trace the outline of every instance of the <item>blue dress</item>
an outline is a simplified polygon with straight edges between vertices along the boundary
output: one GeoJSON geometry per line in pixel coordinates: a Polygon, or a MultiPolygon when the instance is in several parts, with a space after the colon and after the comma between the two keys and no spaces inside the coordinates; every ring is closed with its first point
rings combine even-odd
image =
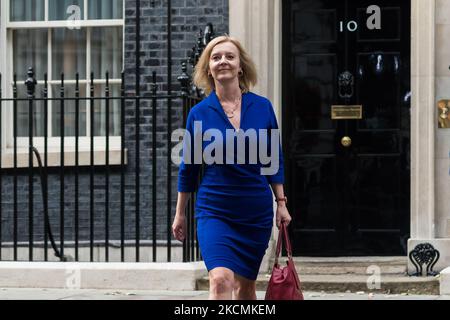
{"type": "MultiPolygon", "coordinates": [[[[233,141],[224,139],[223,145],[208,154],[215,156],[222,146],[223,154],[228,156],[222,161],[204,163],[204,174],[197,192],[195,212],[198,239],[201,253],[208,271],[217,267],[227,267],[237,274],[251,280],[256,279],[262,259],[267,248],[273,224],[274,203],[270,183],[284,183],[283,158],[280,145],[277,158],[279,165],[269,174],[261,174],[261,169],[270,166],[267,160],[261,161],[259,155],[256,160],[250,161],[249,152],[251,139],[257,146],[261,137],[248,136],[245,145],[245,157],[238,161],[239,155],[238,149],[231,154],[226,152],[226,145],[233,141]]],[[[215,129],[216,133],[226,137],[227,132],[237,133],[224,112],[214,90],[208,97],[191,109],[187,118],[186,129],[191,138],[191,143],[183,143],[183,155],[190,154],[191,158],[183,158],[179,167],[178,184],[178,192],[194,192],[197,187],[198,176],[201,165],[195,160],[194,151],[198,149],[201,140],[201,152],[206,151],[216,139],[216,135],[209,135],[209,140],[202,136],[210,129],[215,129]]],[[[240,127],[238,133],[262,129],[279,129],[273,108],[268,99],[249,92],[242,95],[240,127]]],[[[266,154],[271,157],[271,137],[269,133],[264,139],[267,141],[266,154]]],[[[235,136],[234,145],[238,144],[235,136]]]]}

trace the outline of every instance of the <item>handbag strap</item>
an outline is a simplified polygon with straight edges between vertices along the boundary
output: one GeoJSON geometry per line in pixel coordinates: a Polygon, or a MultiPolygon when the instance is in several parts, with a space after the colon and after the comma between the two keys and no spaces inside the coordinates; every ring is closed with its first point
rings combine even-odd
{"type": "Polygon", "coordinates": [[[281,252],[281,246],[284,238],[284,240],[285,246],[290,264],[289,268],[291,268],[294,275],[298,290],[299,290],[303,298],[303,296],[301,293],[301,286],[299,278],[297,273],[295,269],[295,263],[293,262],[291,245],[288,233],[287,228],[284,222],[282,222],[281,225],[278,238],[276,251],[275,264],[278,265],[278,259],[281,252]]]}
{"type": "Polygon", "coordinates": [[[291,245],[288,234],[285,222],[281,222],[281,227],[279,231],[279,234],[277,244],[276,252],[275,263],[278,264],[278,259],[280,255],[281,251],[281,248],[283,240],[284,239],[285,248],[287,252],[289,260],[290,259],[292,259],[292,252],[291,245]]]}

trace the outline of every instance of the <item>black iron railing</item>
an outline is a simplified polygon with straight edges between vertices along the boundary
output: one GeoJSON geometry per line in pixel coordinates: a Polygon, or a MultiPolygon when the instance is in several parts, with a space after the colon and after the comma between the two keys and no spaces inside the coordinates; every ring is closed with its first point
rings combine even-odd
{"type": "MultiPolygon", "coordinates": [[[[43,247],[43,254],[37,260],[49,261],[49,240],[55,257],[62,261],[110,261],[110,247],[120,247],[120,261],[141,261],[141,247],[151,247],[151,260],[147,256],[144,260],[157,261],[158,248],[163,240],[167,251],[167,262],[172,260],[173,239],[171,235],[173,191],[173,173],[177,171],[171,159],[172,116],[177,113],[182,112],[180,126],[185,127],[187,115],[191,108],[203,98],[203,93],[192,85],[185,61],[182,65],[182,74],[178,78],[182,89],[177,93],[160,94],[157,90],[157,74],[153,71],[150,95],[143,97],[126,92],[125,73],[121,74],[120,94],[116,96],[111,95],[110,76],[105,74],[105,88],[101,96],[95,96],[95,76],[91,72],[87,95],[81,96],[80,81],[77,73],[72,97],[67,95],[64,74],[60,75],[59,96],[49,97],[49,85],[45,74],[41,91],[36,95],[37,82],[32,68],[28,69],[26,84],[26,97],[19,97],[20,88],[15,74],[12,83],[12,98],[3,98],[1,89],[2,77],[0,73],[0,121],[3,125],[5,113],[11,117],[11,143],[7,149],[2,143],[4,130],[0,131],[0,260],[36,260],[35,249],[43,247]],[[110,105],[115,102],[120,105],[120,161],[110,162],[110,105]],[[20,102],[28,104],[28,166],[19,160],[18,139],[18,111],[20,102]],[[100,160],[96,147],[95,121],[98,116],[94,111],[94,106],[102,102],[105,107],[104,119],[105,123],[104,142],[104,161],[100,160]],[[60,111],[59,126],[59,136],[49,137],[49,104],[60,111]],[[65,133],[65,114],[70,106],[74,106],[75,112],[74,136],[67,137],[65,133]],[[83,145],[80,145],[80,117],[82,105],[90,105],[89,110],[85,109],[85,117],[89,116],[89,134],[84,135],[83,145]],[[43,136],[35,136],[34,124],[37,104],[43,105],[43,136]],[[49,163],[49,142],[51,138],[59,140],[58,161],[49,163]],[[141,126],[147,125],[140,116],[144,112],[151,111],[151,137],[141,135],[141,126]],[[42,200],[35,200],[36,174],[40,176],[40,192],[42,200]],[[165,210],[164,214],[157,195],[165,188],[165,210]],[[158,171],[166,167],[165,186],[158,180],[158,171]],[[111,235],[110,230],[118,226],[110,223],[115,217],[119,217],[119,230],[111,235]],[[143,157],[141,145],[151,145],[148,157],[143,157]],[[148,175],[142,175],[142,159],[151,169],[148,175]],[[73,165],[67,165],[66,155],[73,151],[73,165]],[[134,247],[134,258],[127,257],[126,247],[134,247]],[[2,159],[12,154],[12,163],[9,167],[2,159]],[[75,139],[74,148],[66,146],[66,139],[75,139]],[[19,250],[26,248],[28,253],[27,259],[19,255],[19,250]],[[141,196],[143,192],[152,196],[146,198],[149,202],[142,203],[141,196]],[[157,223],[165,218],[165,234],[161,230],[163,223],[157,223]],[[84,161],[80,163],[81,155],[80,146],[84,151],[84,161]],[[158,137],[163,131],[166,136],[163,142],[158,137]],[[4,211],[12,215],[11,220],[3,216],[4,211]],[[43,139],[43,145],[35,146],[38,139],[43,139]],[[166,107],[166,122],[161,118],[166,107]],[[99,237],[99,222],[104,226],[99,237]],[[11,251],[7,258],[3,253],[7,250],[11,251]],[[29,219],[22,219],[25,210],[29,219]],[[134,234],[130,237],[130,230],[134,226],[134,234]],[[66,254],[67,249],[71,249],[72,255],[66,254]],[[140,105],[149,105],[144,111],[140,105]],[[21,207],[27,201],[27,210],[21,207]],[[128,156],[133,148],[134,157],[128,156]],[[27,200],[22,195],[26,189],[27,200]],[[55,240],[55,230],[60,231],[55,240]],[[161,157],[160,153],[165,153],[165,160],[161,157]],[[29,177],[27,183],[23,180],[25,176],[29,177]],[[6,185],[12,189],[5,192],[6,185]],[[113,179],[119,184],[110,184],[113,179]],[[84,220],[84,228],[79,224],[84,220]],[[12,228],[12,233],[4,232],[12,228]],[[134,114],[128,115],[134,108],[134,114]],[[37,160],[33,162],[33,153],[37,160]],[[26,234],[28,241],[23,240],[26,234]],[[103,183],[98,182],[100,176],[103,183]]],[[[192,194],[186,210],[188,233],[182,248],[181,260],[185,262],[201,259],[197,241],[194,212],[196,194],[192,194]]],[[[190,63],[195,65],[204,47],[204,36],[200,33],[197,46],[193,50],[190,63]]],[[[87,133],[88,122],[85,127],[87,133]]]]}
{"type": "MultiPolygon", "coordinates": [[[[175,259],[187,262],[201,259],[197,241],[194,215],[195,193],[191,197],[186,213],[188,224],[188,235],[182,246],[174,242],[171,233],[174,178],[178,169],[171,162],[171,133],[175,126],[171,119],[180,118],[176,126],[184,126],[189,109],[202,99],[203,93],[192,85],[185,62],[180,77],[181,91],[172,92],[171,37],[171,0],[167,6],[167,90],[163,93],[158,92],[157,75],[153,72],[150,95],[141,96],[141,54],[140,1],[136,0],[135,90],[130,92],[125,83],[125,74],[121,73],[120,94],[112,94],[109,73],[105,74],[105,86],[101,95],[96,95],[94,74],[82,82],[77,73],[73,92],[66,94],[67,82],[61,73],[58,95],[50,94],[46,74],[38,84],[33,69],[29,69],[25,82],[18,81],[16,75],[7,84],[0,73],[0,260],[48,261],[56,259],[48,254],[53,251],[55,257],[62,261],[161,261],[157,256],[165,249],[168,263],[175,256],[174,247],[182,253],[175,259]],[[113,103],[119,106],[120,120],[120,146],[115,154],[111,149],[110,110],[113,103]],[[95,121],[98,116],[92,106],[104,103],[105,114],[101,115],[106,125],[103,133],[104,147],[98,152],[95,121]],[[19,105],[28,104],[28,138],[19,132],[19,115],[24,119],[24,112],[18,115],[19,105]],[[60,132],[56,135],[49,132],[49,105],[59,110],[59,123],[54,125],[60,132]],[[74,132],[69,138],[65,133],[66,121],[69,105],[74,107],[74,132]],[[38,135],[34,122],[38,111],[37,104],[41,107],[40,116],[44,124],[42,131],[38,135]],[[82,111],[86,119],[85,136],[80,133],[82,111]],[[2,85],[12,91],[12,98],[5,98],[2,85]],[[80,83],[86,86],[86,94],[82,94],[80,83]],[[25,96],[23,90],[17,83],[26,85],[25,96]],[[28,165],[22,160],[25,154],[28,165]],[[92,107],[83,110],[82,105],[92,107]],[[58,142],[55,154],[55,138],[58,142]],[[67,141],[75,141],[70,147],[67,141]],[[164,198],[158,197],[164,192],[164,198]]],[[[200,33],[189,60],[191,66],[195,66],[206,44],[215,36],[209,23],[204,33],[200,33]]]]}
{"type": "MultiPolygon", "coordinates": [[[[180,79],[182,91],[176,94],[161,94],[157,92],[156,73],[153,73],[152,94],[143,98],[125,93],[125,77],[123,73],[119,97],[110,95],[109,73],[105,74],[106,84],[102,96],[94,96],[94,75],[91,74],[89,95],[80,96],[80,77],[76,76],[74,95],[68,97],[65,93],[65,79],[61,74],[59,97],[49,97],[46,74],[40,97],[35,96],[36,82],[33,69],[29,69],[26,84],[27,98],[19,98],[19,88],[16,75],[12,84],[13,98],[4,98],[0,89],[0,109],[6,114],[8,108],[12,118],[12,165],[9,169],[1,160],[9,152],[0,145],[0,165],[5,165],[0,172],[0,260],[23,260],[19,255],[19,249],[24,247],[24,232],[27,233],[28,261],[35,261],[34,249],[43,245],[44,256],[37,260],[48,260],[48,239],[56,257],[63,261],[71,259],[81,261],[80,244],[88,245],[89,256],[88,261],[97,261],[95,251],[103,247],[101,261],[110,261],[110,247],[120,242],[120,261],[127,261],[125,249],[134,241],[135,261],[140,261],[141,241],[146,240],[145,246],[151,245],[151,261],[157,261],[157,249],[162,239],[158,236],[162,223],[157,222],[166,219],[165,236],[167,251],[167,261],[171,261],[173,242],[171,235],[173,174],[177,169],[171,160],[171,144],[172,118],[174,114],[173,105],[181,106],[183,127],[190,108],[201,100],[200,96],[192,97],[189,86],[190,79],[184,62],[180,79]],[[35,121],[35,107],[38,102],[44,105],[43,123],[48,124],[49,113],[48,104],[60,110],[59,129],[59,163],[49,165],[49,134],[47,125],[44,126],[43,146],[36,147],[33,125],[35,121]],[[18,103],[28,103],[28,166],[19,165],[18,134],[18,103]],[[120,105],[120,161],[112,164],[110,160],[110,104],[117,100],[120,105]],[[89,142],[89,161],[80,163],[80,104],[90,102],[90,132],[87,137],[89,142]],[[94,104],[103,101],[105,108],[104,162],[99,160],[95,145],[94,126],[95,121],[94,104]],[[66,146],[65,113],[71,102],[75,107],[75,137],[74,149],[66,146]],[[140,104],[150,102],[151,118],[151,136],[142,141],[139,128],[144,125],[140,119],[141,109],[140,104]],[[160,160],[158,153],[166,153],[166,187],[157,180],[160,160]],[[159,204],[158,191],[166,189],[166,210],[165,215],[158,215],[159,204]],[[142,221],[141,211],[152,212],[144,218],[151,220],[151,228],[145,234],[152,236],[142,239],[142,228],[149,229],[142,221]],[[89,236],[80,236],[81,210],[85,221],[87,212],[89,236]],[[138,195],[147,192],[142,186],[149,186],[151,190],[151,203],[141,203],[138,195]],[[5,201],[5,179],[11,180],[13,201],[5,201]],[[111,218],[119,216],[120,230],[111,237],[111,218]],[[42,201],[35,200],[36,183],[33,178],[39,174],[42,201]],[[126,123],[126,112],[133,109],[126,106],[130,103],[135,103],[134,121],[126,123]],[[20,190],[26,190],[27,197],[28,217],[24,221],[22,204],[26,200],[20,190]],[[139,145],[151,143],[149,158],[143,157],[139,145]],[[141,163],[143,159],[151,166],[151,174],[143,176],[141,163]],[[130,229],[129,220],[134,220],[134,238],[126,237],[126,230],[130,229]],[[134,141],[135,162],[126,158],[128,148],[133,146],[134,141]],[[163,121],[157,110],[162,104],[166,109],[167,121],[163,121]],[[74,152],[74,162],[68,167],[66,158],[69,150],[74,152]],[[59,194],[49,194],[49,183],[58,186],[59,194]],[[96,234],[99,223],[103,223],[102,241],[96,234]],[[157,129],[166,133],[166,141],[159,141],[157,129]],[[13,250],[9,259],[1,255],[8,248],[13,250]],[[2,216],[3,212],[12,212],[12,220],[2,216]],[[111,185],[112,178],[121,183],[116,187],[111,185]],[[34,233],[39,228],[38,223],[42,223],[43,232],[34,233]],[[55,230],[60,230],[57,241],[53,235],[55,230]],[[9,235],[4,233],[10,226],[13,232],[9,235]],[[134,181],[134,185],[124,181],[128,178],[134,181]],[[126,134],[127,130],[134,131],[134,139],[131,134],[126,134]],[[69,247],[73,256],[65,254],[69,247]],[[111,201],[111,197],[117,197],[119,201],[111,201]],[[29,177],[27,183],[22,180],[25,176],[29,177]],[[86,186],[79,181],[89,181],[86,186]],[[58,214],[59,221],[53,219],[58,214]],[[98,182],[100,176],[103,185],[98,182]],[[102,217],[98,219],[99,210],[102,217]],[[35,155],[37,163],[32,159],[35,155]],[[68,211],[68,202],[71,206],[68,211]]],[[[200,259],[195,230],[194,211],[195,194],[193,194],[187,210],[188,236],[183,246],[182,261],[192,261],[200,259]]]]}

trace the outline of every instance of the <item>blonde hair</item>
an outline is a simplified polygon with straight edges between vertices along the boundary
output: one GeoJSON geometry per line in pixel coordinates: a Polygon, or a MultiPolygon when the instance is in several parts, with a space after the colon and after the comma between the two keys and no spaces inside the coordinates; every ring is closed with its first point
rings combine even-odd
{"type": "Polygon", "coordinates": [[[246,51],[237,39],[226,35],[215,38],[209,42],[199,59],[199,60],[195,67],[193,75],[193,82],[198,88],[202,88],[208,96],[215,87],[214,80],[211,76],[208,76],[210,56],[214,47],[219,44],[226,42],[232,42],[238,49],[240,57],[240,66],[243,73],[239,78],[239,85],[243,93],[249,92],[252,87],[256,85],[257,81],[257,74],[255,65],[249,54],[246,51]]]}

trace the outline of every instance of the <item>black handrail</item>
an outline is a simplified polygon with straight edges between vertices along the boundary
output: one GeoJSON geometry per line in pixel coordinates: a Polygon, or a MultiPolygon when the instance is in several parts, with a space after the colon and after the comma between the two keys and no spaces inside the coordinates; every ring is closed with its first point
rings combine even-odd
{"type": "Polygon", "coordinates": [[[32,145],[32,150],[36,156],[38,162],[41,181],[42,197],[43,197],[44,215],[45,223],[47,227],[46,229],[53,249],[56,257],[60,259],[60,261],[68,261],[67,256],[62,256],[55,243],[53,235],[51,230],[51,226],[49,217],[48,212],[48,206],[47,202],[45,198],[47,194],[47,185],[43,169],[41,158],[39,153],[37,149],[32,145]]]}

